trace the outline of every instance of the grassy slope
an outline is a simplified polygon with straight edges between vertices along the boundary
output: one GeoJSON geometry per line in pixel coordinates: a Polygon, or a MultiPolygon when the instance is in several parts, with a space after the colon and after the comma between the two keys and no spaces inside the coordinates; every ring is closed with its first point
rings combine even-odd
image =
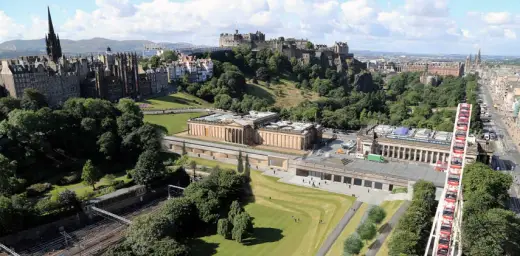
{"type": "Polygon", "coordinates": [[[360,207],[356,212],[345,228],[343,230],[340,235],[331,248],[327,254],[327,256],[337,256],[342,255],[343,249],[343,244],[347,237],[354,233],[361,222],[363,216],[368,208],[368,204],[364,204],[360,206],[360,207]]]}
{"type": "MultiPolygon", "coordinates": [[[[57,195],[61,192],[68,189],[69,190],[76,192],[77,196],[80,197],[87,193],[92,192],[93,190],[92,186],[86,185],[81,182],[62,186],[58,185],[53,185],[53,189],[49,192],[49,195],[53,195],[53,196],[57,195]]],[[[126,173],[120,173],[116,176],[115,180],[121,180],[127,183],[131,181],[131,179],[128,179],[126,173]]],[[[103,185],[109,185],[108,181],[102,178],[95,184],[96,188],[103,185]]]]}
{"type": "Polygon", "coordinates": [[[143,110],[170,109],[175,108],[200,107],[207,107],[211,106],[211,104],[195,96],[183,92],[180,92],[166,96],[165,96],[147,100],[137,103],[141,105],[144,104],[149,104],[143,110]]]}
{"type": "Polygon", "coordinates": [[[280,82],[276,84],[271,84],[270,88],[265,87],[265,83],[261,81],[257,84],[249,83],[247,86],[246,93],[252,95],[265,99],[272,103],[276,106],[283,107],[290,107],[298,105],[301,102],[305,100],[314,100],[320,97],[314,92],[308,91],[303,95],[301,94],[301,90],[297,89],[294,82],[289,80],[284,79],[280,79],[280,82]]]}
{"type": "Polygon", "coordinates": [[[181,132],[187,129],[187,120],[191,118],[197,117],[202,115],[206,113],[183,113],[179,114],[175,114],[153,115],[144,115],[144,121],[164,127],[168,131],[168,135],[170,135],[181,132]]]}
{"type": "MultiPolygon", "coordinates": [[[[355,200],[351,197],[277,182],[277,178],[265,176],[255,170],[252,174],[252,186],[255,197],[255,202],[249,204],[245,207],[249,214],[254,217],[255,229],[254,235],[256,239],[249,245],[240,244],[230,240],[226,240],[217,235],[208,236],[201,238],[210,245],[218,245],[216,255],[314,255],[320,246],[355,200]],[[292,216],[302,219],[298,224],[293,221],[292,216]],[[324,220],[324,224],[319,224],[319,219],[324,220]]],[[[208,166],[214,166],[218,165],[224,168],[232,168],[236,166],[205,160],[194,159],[200,164],[208,166]]],[[[209,250],[203,246],[196,246],[194,255],[208,255],[209,250]]]]}

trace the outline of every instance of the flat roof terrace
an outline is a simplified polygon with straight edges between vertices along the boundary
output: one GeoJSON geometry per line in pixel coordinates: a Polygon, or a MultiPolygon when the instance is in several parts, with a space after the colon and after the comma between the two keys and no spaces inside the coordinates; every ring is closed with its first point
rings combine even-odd
{"type": "Polygon", "coordinates": [[[190,121],[208,122],[221,123],[230,123],[235,122],[244,125],[251,125],[259,121],[264,120],[267,118],[274,118],[278,116],[277,113],[271,112],[263,112],[251,111],[246,115],[241,115],[233,113],[216,113],[191,119],[190,121]]]}
{"type": "Polygon", "coordinates": [[[430,129],[399,127],[387,125],[376,125],[376,126],[360,131],[359,135],[365,138],[369,136],[372,137],[375,133],[380,142],[396,143],[407,146],[414,147],[424,147],[442,150],[448,150],[452,139],[452,132],[436,131],[430,129]]]}
{"type": "Polygon", "coordinates": [[[306,134],[309,130],[310,128],[314,127],[318,128],[322,127],[320,125],[316,125],[312,123],[297,122],[285,121],[277,121],[279,122],[274,122],[268,123],[264,126],[259,128],[262,129],[273,130],[283,132],[297,133],[306,134]]]}
{"type": "Polygon", "coordinates": [[[434,183],[435,186],[440,187],[444,186],[447,173],[435,171],[431,165],[416,163],[389,162],[383,163],[374,162],[365,160],[348,158],[351,161],[345,165],[342,164],[341,159],[337,158],[308,158],[304,160],[323,165],[329,165],[329,166],[367,174],[373,174],[403,179],[411,181],[426,180],[434,183]]]}

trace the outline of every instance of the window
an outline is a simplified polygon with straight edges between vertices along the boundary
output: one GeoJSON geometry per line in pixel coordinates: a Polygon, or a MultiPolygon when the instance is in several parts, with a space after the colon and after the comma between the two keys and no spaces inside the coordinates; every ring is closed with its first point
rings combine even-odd
{"type": "Polygon", "coordinates": [[[372,187],[372,181],[366,180],[364,182],[364,186],[367,187],[372,187]]]}
{"type": "Polygon", "coordinates": [[[342,176],[335,175],[334,177],[334,181],[337,182],[341,182],[341,178],[342,176]]]}
{"type": "Polygon", "coordinates": [[[361,186],[363,181],[362,179],[355,178],[354,181],[354,185],[361,186]]]}
{"type": "Polygon", "coordinates": [[[374,188],[378,189],[382,189],[383,185],[383,184],[379,182],[375,182],[374,184],[374,188]]]}
{"type": "Polygon", "coordinates": [[[344,176],[343,182],[348,184],[352,184],[352,179],[353,178],[349,177],[344,176]]]}

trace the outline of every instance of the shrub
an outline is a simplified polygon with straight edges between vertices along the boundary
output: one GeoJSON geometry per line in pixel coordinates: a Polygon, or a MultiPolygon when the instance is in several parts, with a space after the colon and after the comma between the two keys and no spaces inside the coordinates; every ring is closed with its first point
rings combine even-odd
{"type": "Polygon", "coordinates": [[[60,185],[67,185],[77,183],[81,181],[81,177],[79,173],[77,172],[70,172],[70,173],[60,179],[59,182],[60,185]]]}
{"type": "Polygon", "coordinates": [[[35,208],[38,212],[42,215],[49,213],[60,207],[59,203],[49,198],[43,198],[36,203],[35,208]]]}
{"type": "Polygon", "coordinates": [[[59,193],[58,198],[58,200],[57,200],[60,205],[68,207],[74,207],[78,205],[79,203],[78,197],[77,196],[75,192],[67,189],[59,193]]]}
{"type": "Polygon", "coordinates": [[[29,197],[42,195],[42,194],[46,192],[52,188],[52,185],[49,183],[37,183],[32,185],[27,188],[27,194],[29,197]]]}

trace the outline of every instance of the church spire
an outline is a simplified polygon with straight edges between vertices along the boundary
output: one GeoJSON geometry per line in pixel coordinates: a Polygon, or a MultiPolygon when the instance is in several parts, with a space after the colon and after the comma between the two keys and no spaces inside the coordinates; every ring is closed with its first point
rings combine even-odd
{"type": "Polygon", "coordinates": [[[48,28],[49,34],[54,34],[54,30],[52,20],[49,5],[48,8],[48,28]]]}
{"type": "Polygon", "coordinates": [[[55,34],[49,7],[48,8],[48,35],[46,35],[46,46],[47,54],[52,61],[57,62],[60,57],[62,57],[62,53],[61,46],[59,39],[59,38],[60,37],[55,34]]]}

